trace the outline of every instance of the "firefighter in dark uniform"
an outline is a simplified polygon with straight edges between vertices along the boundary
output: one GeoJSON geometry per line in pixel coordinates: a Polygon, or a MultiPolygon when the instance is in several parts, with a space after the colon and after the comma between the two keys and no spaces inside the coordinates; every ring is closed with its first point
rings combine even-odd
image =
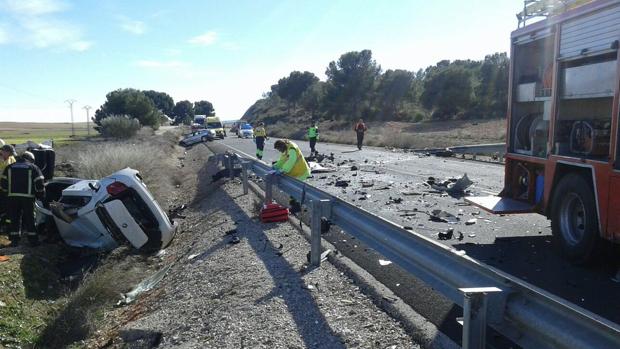
{"type": "Polygon", "coordinates": [[[6,167],[0,179],[0,188],[6,195],[8,203],[8,214],[11,221],[9,228],[9,237],[11,241],[11,246],[17,246],[20,239],[20,233],[24,233],[27,237],[31,245],[38,245],[39,241],[35,228],[34,203],[36,198],[42,199],[44,195],[44,177],[41,171],[34,163],[34,157],[32,153],[28,152],[24,152],[16,162],[6,167]]]}

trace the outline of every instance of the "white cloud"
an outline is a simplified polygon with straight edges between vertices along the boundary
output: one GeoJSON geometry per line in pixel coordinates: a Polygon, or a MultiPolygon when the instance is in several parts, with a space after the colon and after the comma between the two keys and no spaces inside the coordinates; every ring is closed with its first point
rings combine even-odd
{"type": "Polygon", "coordinates": [[[26,44],[39,48],[59,48],[77,51],[86,51],[92,44],[82,39],[82,35],[79,28],[66,22],[39,18],[29,18],[21,23],[26,32],[25,38],[26,44]]]}
{"type": "Polygon", "coordinates": [[[67,6],[65,2],[54,0],[4,0],[1,5],[1,7],[12,13],[27,16],[38,16],[58,12],[65,10],[67,6]]]}
{"type": "Polygon", "coordinates": [[[177,68],[187,66],[187,62],[177,61],[167,61],[145,60],[140,60],[136,62],[135,61],[135,65],[142,68],[150,68],[154,69],[167,68],[177,68]]]}
{"type": "Polygon", "coordinates": [[[65,2],[56,0],[0,0],[0,10],[6,11],[9,15],[9,25],[2,27],[4,34],[0,33],[0,43],[3,35],[6,42],[10,36],[12,42],[31,48],[68,50],[81,52],[87,50],[92,46],[92,42],[85,40],[80,28],[68,21],[55,18],[54,13],[65,11],[68,7],[65,2]]]}
{"type": "Polygon", "coordinates": [[[141,21],[136,20],[132,20],[128,18],[124,17],[121,17],[120,20],[121,21],[120,26],[122,29],[132,34],[137,35],[141,35],[145,33],[147,28],[145,23],[141,21]]]}
{"type": "Polygon", "coordinates": [[[189,39],[188,42],[192,44],[204,46],[208,46],[216,42],[217,38],[217,33],[214,31],[209,31],[205,33],[194,37],[189,39]]]}

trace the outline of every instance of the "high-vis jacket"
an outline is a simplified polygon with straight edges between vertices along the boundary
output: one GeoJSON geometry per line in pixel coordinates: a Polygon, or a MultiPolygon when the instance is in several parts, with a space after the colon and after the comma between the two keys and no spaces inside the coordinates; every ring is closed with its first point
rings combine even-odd
{"type": "Polygon", "coordinates": [[[264,127],[259,126],[254,129],[254,136],[257,137],[261,137],[266,138],[266,131],[264,127]]]}
{"type": "Polygon", "coordinates": [[[6,160],[0,159],[0,175],[2,174],[4,170],[7,166],[12,164],[16,162],[15,158],[13,156],[9,156],[6,160]]]}
{"type": "Polygon", "coordinates": [[[319,134],[318,127],[314,126],[313,126],[308,129],[308,138],[318,138],[319,134]]]}
{"type": "Polygon", "coordinates": [[[287,146],[287,150],[281,155],[279,159],[273,167],[279,170],[286,174],[302,181],[306,179],[310,176],[310,169],[298,146],[289,140],[284,140],[287,146]]]}
{"type": "Polygon", "coordinates": [[[42,199],[44,192],[44,177],[40,169],[36,165],[21,159],[16,162],[6,167],[0,179],[0,190],[6,193],[8,197],[21,197],[34,198],[35,196],[42,199]]]}

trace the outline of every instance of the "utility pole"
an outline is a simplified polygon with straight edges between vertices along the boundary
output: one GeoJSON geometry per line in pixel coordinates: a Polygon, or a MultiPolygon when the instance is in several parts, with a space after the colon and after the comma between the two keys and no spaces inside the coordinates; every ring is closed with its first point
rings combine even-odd
{"type": "Polygon", "coordinates": [[[77,101],[74,99],[69,99],[65,101],[65,102],[69,104],[71,116],[71,123],[72,137],[75,137],[74,121],[73,112],[73,104],[77,101]]]}
{"type": "Polygon", "coordinates": [[[88,105],[86,105],[82,108],[86,110],[87,120],[87,128],[88,136],[90,136],[90,122],[89,111],[92,107],[88,105]]]}

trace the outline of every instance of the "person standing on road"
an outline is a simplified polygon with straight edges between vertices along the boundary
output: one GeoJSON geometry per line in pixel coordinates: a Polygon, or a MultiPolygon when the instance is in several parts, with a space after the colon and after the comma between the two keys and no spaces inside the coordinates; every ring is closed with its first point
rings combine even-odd
{"type": "Polygon", "coordinates": [[[257,149],[256,152],[256,156],[259,160],[262,159],[263,155],[265,140],[267,139],[266,132],[264,125],[264,122],[260,122],[256,128],[255,127],[254,133],[255,141],[257,149]]]}
{"type": "Polygon", "coordinates": [[[308,135],[309,143],[311,151],[311,156],[319,153],[317,152],[315,148],[318,138],[319,140],[319,132],[318,127],[316,122],[313,122],[311,126],[308,130],[308,135]]]}
{"type": "Polygon", "coordinates": [[[355,125],[354,130],[356,132],[357,136],[357,146],[359,150],[362,150],[362,146],[365,132],[367,131],[367,128],[363,121],[364,120],[360,118],[357,124],[355,125]]]}
{"type": "MultiPolygon", "coordinates": [[[[15,157],[14,158],[15,153],[14,148],[10,145],[4,144],[4,141],[0,139],[0,144],[2,145],[0,149],[0,177],[6,167],[16,162],[15,157]]],[[[6,193],[0,190],[0,232],[5,232],[10,222],[8,215],[8,204],[7,200],[6,193]]]]}
{"type": "Polygon", "coordinates": [[[275,149],[281,152],[281,155],[279,159],[273,166],[276,173],[282,173],[303,181],[310,176],[310,169],[305,159],[298,146],[290,140],[277,140],[274,145],[275,149]]]}
{"type": "Polygon", "coordinates": [[[34,208],[35,198],[43,199],[44,195],[44,177],[41,171],[34,163],[34,155],[29,152],[24,152],[16,162],[6,167],[0,179],[0,190],[6,193],[7,196],[9,219],[10,217],[9,238],[13,247],[19,244],[21,232],[25,233],[31,245],[35,246],[39,244],[38,236],[35,229],[34,208]]]}

